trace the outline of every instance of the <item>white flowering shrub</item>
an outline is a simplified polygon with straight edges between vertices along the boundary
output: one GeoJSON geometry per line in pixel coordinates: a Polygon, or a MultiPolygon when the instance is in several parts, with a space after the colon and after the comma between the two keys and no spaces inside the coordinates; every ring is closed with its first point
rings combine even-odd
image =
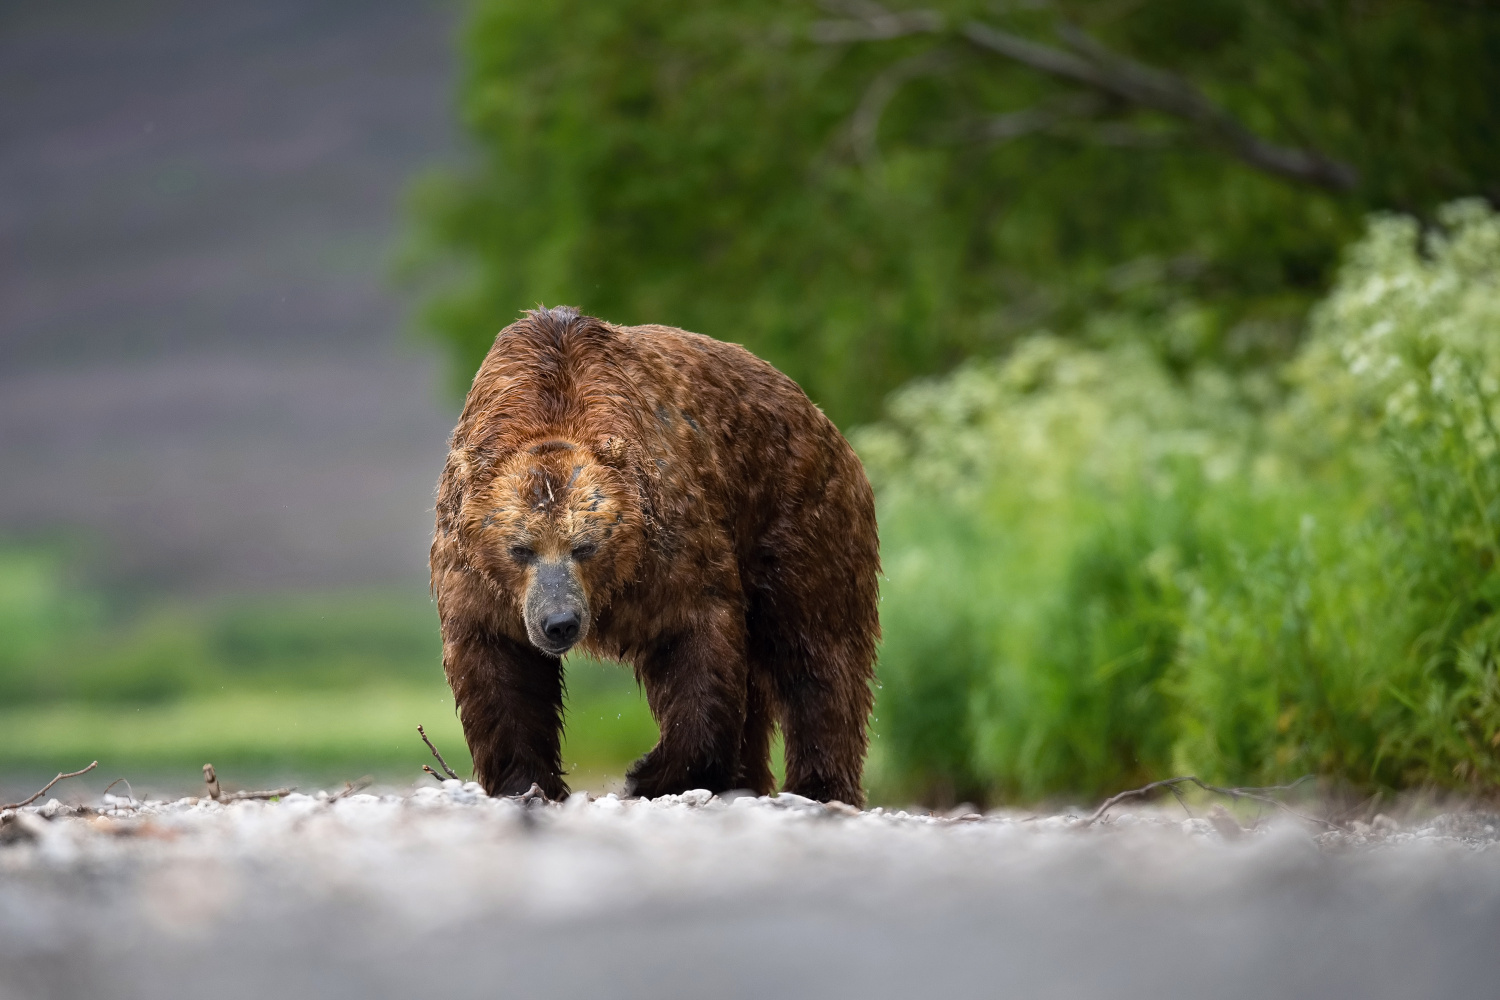
{"type": "Polygon", "coordinates": [[[1183,382],[1137,347],[1091,350],[1043,336],[1020,345],[1006,361],[973,363],[944,379],[914,384],[893,397],[885,420],[853,435],[879,496],[886,575],[874,783],[888,795],[923,794],[934,800],[1091,795],[1184,770],[1242,782],[1279,779],[1310,771],[1363,788],[1496,781],[1500,739],[1500,617],[1500,544],[1500,219],[1478,202],[1452,204],[1425,236],[1410,219],[1377,218],[1311,322],[1311,336],[1278,394],[1265,386],[1203,372],[1183,382]]]}
{"type": "Polygon", "coordinates": [[[893,398],[886,421],[854,435],[879,496],[885,571],[880,697],[872,777],[889,795],[922,794],[936,800],[1096,791],[1152,773],[1166,764],[1172,747],[1174,711],[1162,683],[1174,656],[1183,575],[1202,557],[1196,514],[1200,496],[1243,473],[1249,417],[1231,381],[1206,376],[1180,385],[1138,346],[1092,351],[1047,336],[1022,343],[1006,361],[973,363],[945,379],[915,384],[893,398]]]}
{"type": "Polygon", "coordinates": [[[1359,785],[1391,788],[1422,784],[1493,786],[1500,777],[1500,708],[1496,670],[1500,599],[1500,535],[1500,218],[1478,201],[1450,204],[1425,235],[1410,218],[1380,217],[1352,252],[1333,292],[1313,315],[1311,340],[1290,373],[1299,391],[1275,422],[1279,451],[1300,461],[1298,522],[1279,543],[1256,553],[1237,573],[1200,594],[1183,635],[1180,659],[1185,714],[1181,756],[1214,773],[1267,777],[1314,770],[1359,785]]]}

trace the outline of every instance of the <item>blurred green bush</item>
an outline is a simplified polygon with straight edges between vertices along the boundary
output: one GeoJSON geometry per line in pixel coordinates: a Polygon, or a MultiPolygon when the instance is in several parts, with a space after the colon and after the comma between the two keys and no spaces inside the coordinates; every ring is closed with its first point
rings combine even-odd
{"type": "MultiPolygon", "coordinates": [[[[468,770],[463,739],[443,673],[436,615],[426,594],[379,591],[286,594],[149,608],[131,615],[109,614],[108,603],[69,582],[57,552],[0,546],[0,766],[63,770],[97,757],[107,769],[181,774],[191,784],[203,762],[212,761],[228,774],[249,770],[325,778],[351,769],[419,775],[420,764],[431,762],[414,729],[423,723],[456,768],[468,770]]],[[[655,742],[656,728],[628,671],[572,657],[567,665],[569,722],[564,753],[578,787],[602,787],[655,742]]]]}
{"type": "Polygon", "coordinates": [[[1314,312],[1311,339],[1281,377],[1168,372],[1128,322],[1096,320],[1083,344],[1033,337],[1003,361],[972,362],[944,379],[914,384],[893,396],[885,419],[854,434],[879,496],[885,567],[878,752],[872,778],[886,798],[917,795],[938,801],[1093,796],[1179,771],[1239,783],[1270,783],[1310,772],[1361,790],[1422,786],[1491,787],[1500,775],[1500,576],[1494,564],[1500,537],[1500,218],[1477,201],[1451,204],[1425,235],[1410,218],[1380,217],[1350,254],[1333,292],[1314,312]]]}

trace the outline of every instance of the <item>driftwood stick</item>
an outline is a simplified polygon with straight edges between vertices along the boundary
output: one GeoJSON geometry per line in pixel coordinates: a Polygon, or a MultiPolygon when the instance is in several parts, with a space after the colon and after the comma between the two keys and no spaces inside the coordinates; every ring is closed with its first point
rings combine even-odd
{"type": "Polygon", "coordinates": [[[1342,829],[1339,824],[1303,813],[1272,797],[1267,793],[1291,790],[1312,779],[1314,775],[1306,775],[1289,784],[1254,788],[1225,788],[1208,784],[1196,776],[1188,775],[1155,781],[1139,788],[1123,791],[1111,797],[1098,807],[1093,814],[1078,824],[1081,829],[1096,823],[1109,809],[1123,801],[1147,797],[1159,789],[1166,788],[1177,794],[1180,785],[1192,784],[1210,793],[1224,795],[1236,800],[1243,798],[1273,806],[1303,820],[1337,830],[1342,829]]]}
{"type": "Polygon", "coordinates": [[[373,781],[372,776],[366,775],[351,782],[347,780],[344,788],[330,796],[327,801],[332,802],[361,790],[370,785],[373,781]]]}
{"type": "Polygon", "coordinates": [[[285,787],[271,790],[226,792],[222,788],[212,765],[207,763],[202,766],[209,799],[222,802],[252,800],[266,800],[284,797],[294,791],[294,787],[285,787]]]}
{"type": "Polygon", "coordinates": [[[98,765],[98,761],[96,760],[84,768],[74,772],[60,773],[49,782],[41,789],[23,801],[15,803],[0,805],[0,811],[21,808],[34,802],[61,780],[77,777],[94,770],[98,765]]]}
{"type": "Polygon", "coordinates": [[[291,786],[271,790],[227,792],[221,793],[220,801],[267,800],[281,798],[295,790],[291,786]]]}
{"type": "MultiPolygon", "coordinates": [[[[423,726],[419,724],[417,730],[423,741],[431,751],[448,777],[455,780],[461,780],[456,772],[451,768],[426,734],[423,726]]],[[[425,769],[430,771],[430,767],[425,769]]]]}

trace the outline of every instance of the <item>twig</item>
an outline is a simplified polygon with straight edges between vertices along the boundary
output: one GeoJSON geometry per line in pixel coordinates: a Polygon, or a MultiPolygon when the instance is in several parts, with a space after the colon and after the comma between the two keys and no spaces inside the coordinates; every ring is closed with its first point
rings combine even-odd
{"type": "Polygon", "coordinates": [[[422,766],[422,770],[432,776],[441,783],[446,780],[445,776],[429,765],[423,764],[422,766]]]}
{"type": "Polygon", "coordinates": [[[451,768],[443,757],[427,736],[422,725],[418,724],[417,729],[423,741],[428,747],[441,766],[444,772],[451,778],[455,780],[461,780],[456,772],[451,768]]]}
{"type": "Polygon", "coordinates": [[[1077,825],[1081,828],[1089,827],[1099,820],[1109,809],[1123,801],[1146,797],[1161,788],[1167,788],[1176,793],[1180,784],[1193,784],[1210,793],[1225,795],[1237,800],[1242,798],[1271,805],[1305,821],[1322,825],[1330,829],[1343,830],[1342,826],[1333,822],[1302,813],[1271,797],[1265,793],[1291,790],[1312,779],[1314,775],[1306,775],[1289,784],[1256,788],[1225,788],[1208,784],[1197,777],[1189,775],[1155,781],[1139,788],[1120,792],[1106,800],[1091,816],[1077,825]]]}
{"type": "Polygon", "coordinates": [[[349,795],[364,788],[369,786],[373,780],[372,776],[366,775],[352,782],[346,781],[345,788],[330,796],[327,801],[332,802],[349,795]]]}
{"type": "Polygon", "coordinates": [[[821,6],[833,13],[843,15],[846,19],[817,21],[810,28],[810,35],[814,41],[824,44],[840,44],[852,42],[889,40],[907,35],[937,32],[942,29],[945,19],[942,13],[931,10],[913,10],[894,12],[869,0],[826,0],[821,6]]]}
{"type": "Polygon", "coordinates": [[[205,781],[208,787],[208,796],[215,801],[269,800],[284,797],[294,791],[294,787],[285,787],[271,790],[226,792],[220,786],[215,770],[211,764],[206,763],[203,767],[205,781]]]}
{"type": "Polygon", "coordinates": [[[23,801],[4,805],[0,805],[0,811],[21,808],[34,802],[61,780],[77,777],[94,770],[98,765],[97,759],[86,767],[74,772],[60,773],[41,789],[23,801]]]}
{"type": "Polygon", "coordinates": [[[124,777],[121,777],[112,782],[102,791],[101,796],[108,793],[116,784],[123,782],[127,785],[131,802],[135,801],[132,784],[124,777]]]}
{"type": "Polygon", "coordinates": [[[222,793],[220,801],[266,800],[282,798],[294,792],[294,787],[284,787],[276,789],[257,791],[243,791],[222,793]]]}

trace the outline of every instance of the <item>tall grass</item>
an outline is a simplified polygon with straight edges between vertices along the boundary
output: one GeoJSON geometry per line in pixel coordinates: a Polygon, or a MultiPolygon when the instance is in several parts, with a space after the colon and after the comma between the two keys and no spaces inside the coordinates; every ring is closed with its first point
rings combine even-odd
{"type": "Polygon", "coordinates": [[[1495,567],[1500,498],[1500,219],[1471,201],[1446,208],[1439,228],[1423,236],[1409,219],[1379,218],[1349,256],[1337,286],[1313,316],[1308,346],[1278,380],[1169,372],[1142,347],[1162,335],[1098,323],[1092,349],[1038,336],[1000,362],[972,363],[948,378],[911,386],[893,397],[885,420],[855,435],[878,491],[887,576],[883,597],[880,784],[886,794],[1025,800],[1095,794],[1188,769],[1228,781],[1271,782],[1310,770],[1361,790],[1436,785],[1491,788],[1500,775],[1499,580],[1495,567]]]}

